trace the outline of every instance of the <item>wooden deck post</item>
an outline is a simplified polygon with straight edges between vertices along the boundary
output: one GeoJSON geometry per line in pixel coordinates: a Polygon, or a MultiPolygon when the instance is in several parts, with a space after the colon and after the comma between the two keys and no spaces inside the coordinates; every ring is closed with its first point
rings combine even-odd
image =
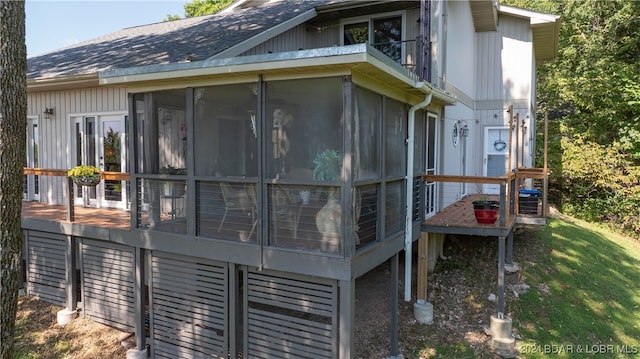
{"type": "Polygon", "coordinates": [[[513,168],[518,169],[520,166],[520,159],[519,152],[520,154],[519,147],[520,146],[519,139],[520,132],[519,129],[519,113],[517,113],[515,117],[515,127],[516,131],[515,140],[515,167],[513,168]]]}
{"type": "Polygon", "coordinates": [[[420,237],[418,241],[418,257],[417,280],[417,300],[422,300],[427,301],[428,260],[428,252],[429,232],[423,232],[420,237]]]}
{"type": "Polygon", "coordinates": [[[506,181],[501,181],[500,184],[500,195],[499,202],[500,200],[499,215],[499,224],[502,228],[506,225],[507,221],[506,215],[511,211],[507,211],[506,206],[507,193],[506,192],[507,188],[506,181]]]}

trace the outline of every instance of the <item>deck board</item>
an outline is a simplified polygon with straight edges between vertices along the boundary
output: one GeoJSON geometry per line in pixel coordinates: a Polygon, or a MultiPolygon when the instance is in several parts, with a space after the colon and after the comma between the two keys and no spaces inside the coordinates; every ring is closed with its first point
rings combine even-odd
{"type": "MultiPolygon", "coordinates": [[[[122,229],[126,230],[130,229],[130,212],[122,209],[87,208],[80,206],[74,206],[75,218],[74,223],[89,225],[99,227],[104,227],[122,229]]],[[[36,202],[29,202],[23,201],[22,206],[22,217],[43,220],[59,222],[67,222],[67,208],[63,205],[54,205],[36,202]]]]}
{"type": "MultiPolygon", "coordinates": [[[[500,224],[500,218],[493,224],[479,224],[475,218],[472,202],[480,198],[480,195],[470,195],[450,205],[426,220],[422,222],[421,227],[422,232],[488,236],[507,236],[513,228],[515,221],[515,216],[511,216],[502,227],[500,224]]],[[[487,196],[492,200],[499,200],[498,196],[487,196]]]]}

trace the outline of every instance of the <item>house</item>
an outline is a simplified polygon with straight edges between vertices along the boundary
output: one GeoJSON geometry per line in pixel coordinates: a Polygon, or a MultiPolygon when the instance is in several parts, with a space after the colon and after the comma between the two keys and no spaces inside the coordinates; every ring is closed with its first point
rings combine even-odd
{"type": "MultiPolygon", "coordinates": [[[[554,58],[557,50],[558,17],[500,5],[494,1],[392,1],[307,0],[303,1],[247,1],[219,14],[133,27],[28,59],[28,155],[25,179],[25,205],[34,202],[55,206],[71,202],[96,209],[116,209],[130,215],[126,228],[24,217],[27,292],[66,306],[61,317],[76,315],[77,310],[101,322],[137,333],[134,357],[200,357],[354,357],[355,279],[389,259],[396,271],[401,252],[411,252],[422,230],[421,222],[478,190],[464,183],[425,182],[423,175],[502,176],[517,167],[532,167],[535,150],[535,70],[538,63],[554,58]],[[104,171],[102,183],[94,187],[73,185],[55,172],[81,164],[95,165],[104,171]],[[516,113],[519,145],[508,140],[516,113]]],[[[405,257],[406,283],[411,283],[411,254],[405,257]]],[[[483,185],[482,193],[499,193],[500,186],[483,185]]],[[[392,354],[397,356],[397,333],[392,329],[392,354]]],[[[404,300],[415,298],[407,286],[404,300]]],[[[499,227],[512,231],[512,223],[499,227]]]]}

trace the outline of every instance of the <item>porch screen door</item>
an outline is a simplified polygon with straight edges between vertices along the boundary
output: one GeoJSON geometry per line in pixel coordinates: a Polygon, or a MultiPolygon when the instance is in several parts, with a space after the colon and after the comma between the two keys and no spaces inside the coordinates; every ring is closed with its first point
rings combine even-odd
{"type": "MultiPolygon", "coordinates": [[[[507,127],[487,127],[485,130],[485,139],[484,174],[485,176],[494,177],[506,175],[508,168],[508,155],[509,131],[507,127]]],[[[485,184],[483,187],[483,193],[488,194],[499,194],[500,190],[500,186],[495,184],[485,184]]]]}

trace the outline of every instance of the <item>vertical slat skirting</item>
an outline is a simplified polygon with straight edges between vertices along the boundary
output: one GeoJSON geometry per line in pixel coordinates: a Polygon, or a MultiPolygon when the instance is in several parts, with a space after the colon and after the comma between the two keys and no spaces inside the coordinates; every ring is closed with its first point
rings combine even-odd
{"type": "Polygon", "coordinates": [[[337,282],[328,280],[281,273],[260,272],[253,270],[247,270],[246,298],[247,302],[245,306],[247,321],[245,332],[247,336],[247,357],[272,358],[335,358],[337,354],[337,329],[338,299],[337,282]]]}
{"type": "Polygon", "coordinates": [[[84,315],[98,322],[126,331],[135,331],[134,282],[135,264],[133,248],[94,240],[83,239],[81,246],[82,264],[82,299],[84,307],[84,315]]]}
{"type": "Polygon", "coordinates": [[[229,352],[228,313],[228,264],[155,252],[151,255],[151,331],[153,354],[155,358],[227,358],[229,352]]]}
{"type": "Polygon", "coordinates": [[[39,298],[53,304],[64,306],[66,302],[66,269],[65,254],[66,246],[65,237],[60,235],[48,233],[29,231],[25,231],[25,240],[27,243],[27,291],[29,295],[39,298]]]}

